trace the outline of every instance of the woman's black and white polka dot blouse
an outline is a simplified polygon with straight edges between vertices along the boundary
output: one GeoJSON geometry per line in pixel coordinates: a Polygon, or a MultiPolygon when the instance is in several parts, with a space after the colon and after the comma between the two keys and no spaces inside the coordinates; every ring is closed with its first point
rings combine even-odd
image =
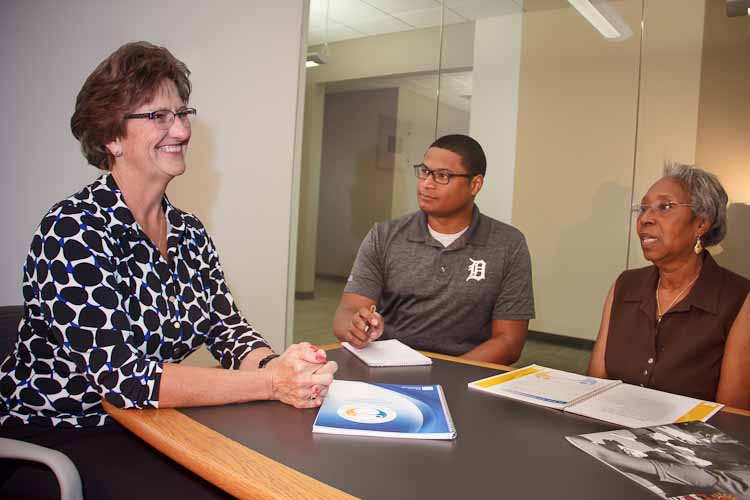
{"type": "Polygon", "coordinates": [[[240,314],[227,287],[215,247],[199,219],[172,206],[165,197],[162,203],[170,226],[168,237],[168,261],[163,258],[132,216],[113,177],[107,174],[71,197],[55,205],[43,219],[33,238],[24,268],[23,287],[25,309],[16,350],[0,365],[0,425],[13,422],[49,425],[97,426],[108,420],[101,406],[101,398],[120,408],[158,408],[161,373],[165,362],[177,362],[205,343],[224,368],[238,368],[243,357],[257,347],[269,347],[240,314]]]}

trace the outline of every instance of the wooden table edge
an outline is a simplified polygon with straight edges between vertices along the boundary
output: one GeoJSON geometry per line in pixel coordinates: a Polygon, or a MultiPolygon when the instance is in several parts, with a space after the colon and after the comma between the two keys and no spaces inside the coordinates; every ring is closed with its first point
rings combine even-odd
{"type": "Polygon", "coordinates": [[[242,499],[297,499],[301,498],[320,499],[355,499],[357,498],[282,464],[224,436],[194,420],[178,410],[172,409],[144,410],[117,408],[103,401],[104,410],[123,426],[143,440],[178,463],[230,494],[242,499]],[[187,437],[190,441],[190,449],[183,444],[187,437]]]}
{"type": "MultiPolygon", "coordinates": [[[[440,354],[427,351],[418,351],[429,357],[437,359],[441,359],[459,363],[507,371],[511,371],[517,368],[504,365],[487,362],[478,361],[465,359],[449,355],[440,354]]],[[[734,407],[724,406],[721,411],[744,416],[750,416],[750,411],[734,407]]],[[[333,343],[320,346],[323,350],[333,350],[341,348],[341,343],[333,343]]]]}

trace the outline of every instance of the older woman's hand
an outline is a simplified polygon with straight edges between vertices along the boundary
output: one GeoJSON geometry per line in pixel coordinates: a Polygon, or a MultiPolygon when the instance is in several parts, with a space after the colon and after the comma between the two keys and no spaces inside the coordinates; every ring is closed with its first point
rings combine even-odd
{"type": "Polygon", "coordinates": [[[303,343],[291,345],[281,356],[269,362],[266,368],[270,370],[271,380],[271,398],[275,399],[298,408],[311,408],[319,406],[333,380],[333,376],[339,366],[333,361],[327,362],[325,351],[304,341],[303,343]]]}

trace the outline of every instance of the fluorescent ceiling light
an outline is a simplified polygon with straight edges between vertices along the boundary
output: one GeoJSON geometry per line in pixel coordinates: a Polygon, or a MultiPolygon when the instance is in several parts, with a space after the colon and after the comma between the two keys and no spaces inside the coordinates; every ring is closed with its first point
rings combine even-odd
{"type": "Polygon", "coordinates": [[[590,0],[567,0],[577,11],[607,39],[615,39],[620,38],[623,36],[607,18],[592,4],[590,0]]]}
{"type": "Polygon", "coordinates": [[[319,52],[313,52],[307,53],[306,62],[306,68],[315,67],[324,64],[328,62],[328,50],[324,50],[319,52]]]}

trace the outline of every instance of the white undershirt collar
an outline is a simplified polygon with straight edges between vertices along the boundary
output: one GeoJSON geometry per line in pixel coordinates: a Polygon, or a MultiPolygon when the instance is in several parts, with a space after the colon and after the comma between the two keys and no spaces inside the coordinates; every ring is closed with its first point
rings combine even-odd
{"type": "Polygon", "coordinates": [[[431,228],[428,223],[428,229],[431,236],[436,240],[442,244],[446,248],[456,240],[468,230],[469,226],[467,226],[459,232],[451,234],[447,234],[438,232],[431,228]]]}

